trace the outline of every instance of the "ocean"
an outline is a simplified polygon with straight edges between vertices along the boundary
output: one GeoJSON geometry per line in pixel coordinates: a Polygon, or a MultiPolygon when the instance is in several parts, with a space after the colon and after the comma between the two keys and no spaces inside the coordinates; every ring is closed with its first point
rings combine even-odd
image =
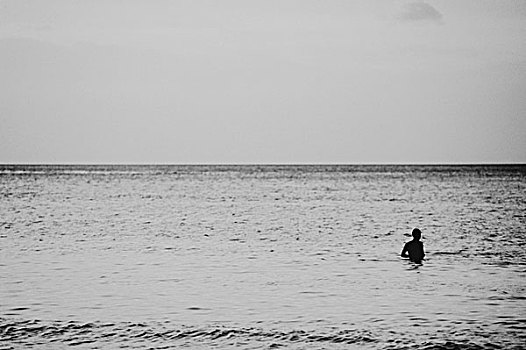
{"type": "Polygon", "coordinates": [[[177,165],[0,165],[0,349],[182,349],[523,349],[526,343],[526,165],[177,165]],[[420,227],[427,257],[420,265],[399,257],[414,227],[420,227]]]}

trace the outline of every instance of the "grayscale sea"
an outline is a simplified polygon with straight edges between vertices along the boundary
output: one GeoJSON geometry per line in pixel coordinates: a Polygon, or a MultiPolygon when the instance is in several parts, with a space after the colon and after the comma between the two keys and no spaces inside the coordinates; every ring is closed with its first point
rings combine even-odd
{"type": "Polygon", "coordinates": [[[0,165],[0,349],[349,349],[524,349],[526,342],[526,165],[460,166],[291,165],[87,166],[0,165]],[[427,256],[421,266],[402,259],[399,254],[413,227],[421,228],[427,256]]]}

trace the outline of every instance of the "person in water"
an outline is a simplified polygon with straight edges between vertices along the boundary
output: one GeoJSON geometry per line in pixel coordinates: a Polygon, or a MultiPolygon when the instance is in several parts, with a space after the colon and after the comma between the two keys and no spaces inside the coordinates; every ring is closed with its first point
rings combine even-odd
{"type": "Polygon", "coordinates": [[[418,228],[414,228],[412,232],[413,240],[408,242],[405,244],[401,253],[401,257],[408,258],[411,262],[419,263],[423,260],[425,256],[423,243],[420,241],[421,237],[421,232],[418,228]]]}

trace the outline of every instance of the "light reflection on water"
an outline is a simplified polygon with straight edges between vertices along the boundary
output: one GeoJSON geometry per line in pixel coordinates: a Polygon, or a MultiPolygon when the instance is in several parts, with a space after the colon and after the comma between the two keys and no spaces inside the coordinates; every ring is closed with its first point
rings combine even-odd
{"type": "Polygon", "coordinates": [[[2,196],[0,246],[0,336],[13,346],[59,341],[69,343],[71,338],[93,339],[97,343],[118,347],[129,328],[138,334],[130,340],[130,346],[152,346],[175,340],[197,346],[237,344],[249,348],[275,344],[295,348],[350,346],[378,348],[437,345],[487,346],[520,347],[525,337],[525,253],[526,171],[524,167],[248,167],[109,167],[7,168],[0,169],[0,187],[2,196]],[[413,226],[421,227],[428,258],[422,265],[411,264],[397,257],[413,226]],[[103,337],[105,323],[110,323],[113,336],[103,337]],[[42,329],[34,334],[22,329],[42,329]]]}

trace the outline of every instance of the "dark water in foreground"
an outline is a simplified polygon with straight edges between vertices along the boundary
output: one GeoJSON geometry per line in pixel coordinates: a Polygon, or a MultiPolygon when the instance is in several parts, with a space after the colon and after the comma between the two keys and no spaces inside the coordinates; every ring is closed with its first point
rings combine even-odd
{"type": "Polygon", "coordinates": [[[0,165],[0,349],[122,348],[359,349],[521,349],[526,341],[526,166],[14,166],[0,165]],[[412,264],[397,257],[413,226],[422,228],[427,257],[423,265],[412,264]]]}

